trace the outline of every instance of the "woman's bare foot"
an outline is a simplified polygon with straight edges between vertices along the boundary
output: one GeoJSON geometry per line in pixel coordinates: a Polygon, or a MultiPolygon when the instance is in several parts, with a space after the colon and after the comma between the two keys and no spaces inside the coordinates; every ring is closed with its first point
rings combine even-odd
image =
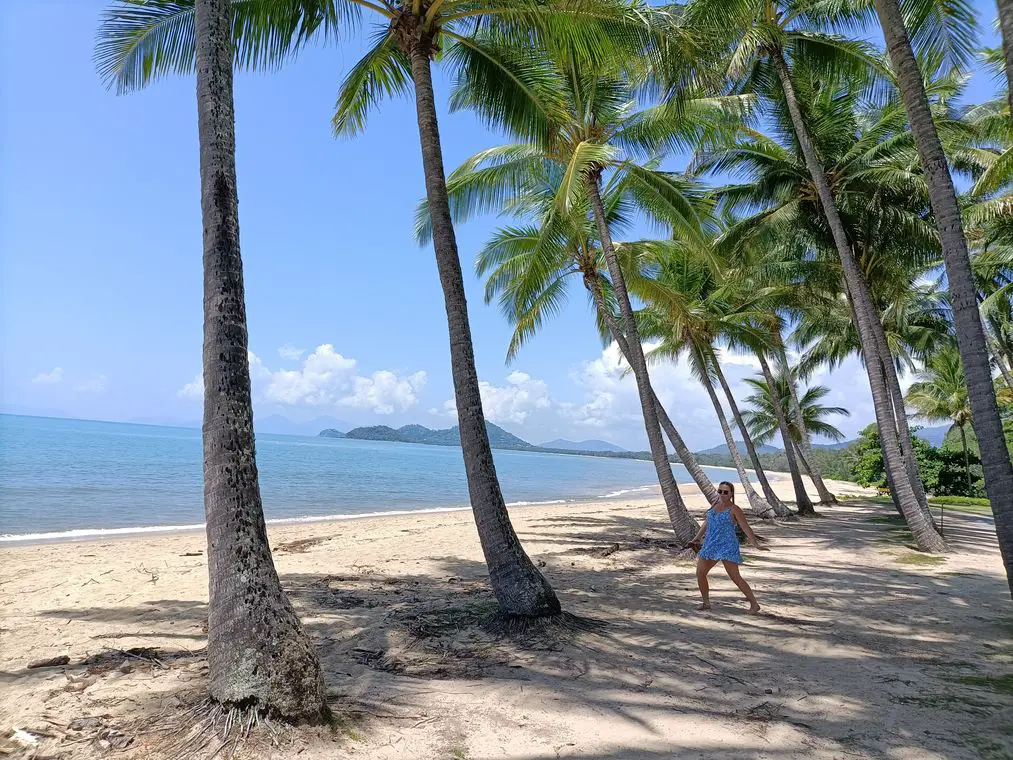
{"type": "Polygon", "coordinates": [[[710,611],[712,608],[710,603],[709,602],[705,602],[698,606],[698,611],[710,611]]]}
{"type": "Polygon", "coordinates": [[[756,614],[761,610],[760,605],[756,602],[752,602],[747,612],[750,614],[756,614]]]}

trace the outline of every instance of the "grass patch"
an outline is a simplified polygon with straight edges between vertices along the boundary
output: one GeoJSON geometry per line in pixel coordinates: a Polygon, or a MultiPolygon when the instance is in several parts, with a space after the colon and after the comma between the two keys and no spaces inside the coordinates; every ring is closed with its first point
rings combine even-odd
{"type": "Polygon", "coordinates": [[[930,504],[950,506],[974,506],[990,508],[990,501],[986,498],[982,498],[958,496],[932,496],[928,499],[930,504]]]}
{"type": "Polygon", "coordinates": [[[959,678],[960,682],[967,685],[979,687],[996,693],[1013,696],[1013,673],[997,676],[966,676],[959,678]]]}
{"type": "Polygon", "coordinates": [[[933,501],[929,502],[930,507],[941,507],[946,511],[952,511],[969,514],[992,516],[992,511],[989,505],[984,506],[973,504],[949,504],[941,505],[933,501]]]}
{"type": "Polygon", "coordinates": [[[904,518],[896,514],[890,515],[874,515],[868,518],[869,522],[880,524],[885,524],[898,527],[906,527],[906,522],[904,518]]]}
{"type": "Polygon", "coordinates": [[[946,557],[918,552],[908,552],[895,557],[894,561],[901,564],[917,566],[937,566],[946,562],[946,557]]]}

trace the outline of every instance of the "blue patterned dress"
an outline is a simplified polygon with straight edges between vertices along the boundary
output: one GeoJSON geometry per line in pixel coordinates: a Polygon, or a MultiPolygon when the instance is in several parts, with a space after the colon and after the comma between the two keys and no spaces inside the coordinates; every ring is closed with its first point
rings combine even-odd
{"type": "Polygon", "coordinates": [[[731,508],[720,512],[711,507],[707,513],[707,523],[705,537],[699,555],[701,559],[728,561],[741,565],[742,559],[739,544],[735,531],[733,512],[731,508]]]}

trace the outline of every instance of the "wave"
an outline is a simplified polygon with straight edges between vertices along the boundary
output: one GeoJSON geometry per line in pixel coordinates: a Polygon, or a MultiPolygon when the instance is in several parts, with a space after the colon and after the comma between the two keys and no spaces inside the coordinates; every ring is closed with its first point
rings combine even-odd
{"type": "Polygon", "coordinates": [[[649,491],[658,487],[655,485],[646,485],[627,489],[623,489],[605,494],[598,498],[613,498],[628,494],[649,491]]]}
{"type": "Polygon", "coordinates": [[[554,500],[534,501],[523,501],[507,502],[506,507],[525,506],[547,505],[571,503],[569,502],[573,500],[561,499],[554,500]]]}
{"type": "MultiPolygon", "coordinates": [[[[0,534],[0,543],[43,542],[162,533],[168,533],[204,530],[205,523],[187,525],[73,529],[65,531],[19,534],[0,534]]],[[[394,516],[464,511],[471,508],[459,506],[410,510],[396,510],[356,513],[269,519],[266,524],[273,525],[299,524],[394,516]]]]}

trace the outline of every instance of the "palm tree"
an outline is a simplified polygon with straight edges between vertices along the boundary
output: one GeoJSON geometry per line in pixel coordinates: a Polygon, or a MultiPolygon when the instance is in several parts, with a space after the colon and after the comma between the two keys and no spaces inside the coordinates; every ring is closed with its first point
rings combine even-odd
{"type": "Polygon", "coordinates": [[[881,440],[897,509],[914,522],[912,529],[924,549],[940,550],[944,545],[926,531],[935,533],[918,480],[907,426],[899,401],[901,394],[887,340],[869,286],[892,260],[879,243],[903,229],[904,256],[929,260],[935,235],[916,203],[924,196],[910,167],[915,159],[903,134],[903,112],[890,105],[879,113],[857,114],[862,90],[847,82],[835,83],[821,68],[796,62],[791,92],[801,91],[814,130],[805,129],[801,140],[791,104],[780,86],[768,89],[766,97],[781,132],[795,137],[788,146],[748,129],[734,142],[709,146],[697,154],[695,170],[746,174],[750,182],[718,189],[723,205],[733,212],[752,214],[727,233],[730,240],[745,239],[782,257],[759,268],[779,285],[792,285],[804,308],[815,290],[821,301],[843,306],[862,346],[879,426],[884,430],[881,440]],[[843,259],[830,216],[841,226],[848,246],[843,259]],[[814,175],[805,153],[815,154],[817,148],[823,158],[814,175]],[[872,305],[873,319],[866,319],[861,304],[872,305]],[[832,193],[827,200],[819,189],[825,185],[832,193]]]}
{"type": "MultiPolygon", "coordinates": [[[[510,522],[495,471],[479,391],[462,277],[446,190],[431,71],[432,60],[440,51],[449,63],[499,77],[502,73],[494,60],[482,59],[470,35],[487,20],[496,19],[498,35],[516,46],[557,43],[565,47],[579,65],[624,60],[634,51],[647,52],[659,49],[657,29],[644,20],[662,14],[642,9],[632,12],[613,0],[557,0],[547,3],[530,0],[438,0],[432,3],[402,0],[236,0],[231,5],[236,64],[257,69],[277,64],[314,38],[330,39],[345,25],[358,24],[363,8],[379,14],[385,26],[371,50],[352,68],[341,88],[333,121],[336,134],[349,135],[364,129],[368,114],[388,94],[415,92],[417,121],[436,258],[447,311],[456,402],[470,496],[493,588],[504,614],[531,617],[558,613],[560,604],[550,586],[524,552],[510,522]]],[[[156,75],[193,70],[193,0],[119,0],[115,23],[107,25],[97,55],[101,71],[123,90],[141,86],[156,75]]]]}
{"type": "MultiPolygon", "coordinates": [[[[479,276],[487,276],[486,303],[498,298],[502,312],[515,327],[507,352],[507,362],[513,361],[518,352],[548,318],[562,309],[568,294],[567,283],[579,276],[593,306],[600,333],[609,341],[615,341],[625,359],[630,349],[614,314],[614,298],[585,198],[565,213],[557,212],[555,202],[563,172],[554,162],[531,163],[522,177],[510,176],[510,163],[532,156],[532,147],[510,145],[485,151],[466,160],[447,180],[452,211],[461,214],[469,198],[480,191],[487,202],[481,209],[518,216],[525,223],[496,230],[475,261],[479,276]],[[505,179],[508,185],[497,190],[496,183],[505,179]]],[[[679,458],[710,503],[718,498],[713,484],[690,451],[660,402],[655,398],[658,417],[679,458]]],[[[605,189],[604,197],[610,229],[622,229],[631,223],[630,212],[638,205],[636,198],[615,182],[605,189]]],[[[428,242],[428,215],[423,203],[419,210],[417,230],[421,242],[428,242]]],[[[476,205],[469,213],[480,210],[476,205]]]]}
{"type": "Polygon", "coordinates": [[[676,361],[684,355],[688,358],[692,371],[708,393],[749,503],[759,515],[786,516],[789,510],[778,500],[765,500],[757,494],[747,474],[715,387],[721,385],[759,478],[762,468],[722,370],[715,346],[721,340],[741,345],[761,334],[752,325],[753,320],[762,315],[762,301],[740,302],[732,306],[730,295],[736,295],[734,283],[723,287],[718,283],[711,264],[701,260],[698,253],[681,241],[657,242],[645,250],[634,266],[628,267],[632,285],[638,297],[649,305],[637,314],[641,335],[660,342],[651,352],[650,359],[676,361]]]}
{"type": "Polygon", "coordinates": [[[907,404],[911,406],[919,416],[929,421],[949,420],[959,430],[969,494],[973,488],[966,431],[966,426],[971,420],[968,391],[959,353],[955,346],[947,346],[930,357],[924,370],[918,374],[919,381],[912,385],[905,398],[907,404]]]}
{"type": "Polygon", "coordinates": [[[619,314],[618,322],[628,353],[627,359],[635,376],[652,457],[672,521],[680,540],[688,541],[696,534],[672,474],[660,426],[656,396],[652,388],[631,302],[614,244],[603,197],[603,187],[617,181],[655,218],[696,240],[701,226],[694,207],[684,196],[682,183],[635,160],[653,157],[700,134],[706,117],[713,121],[742,110],[742,99],[684,99],[637,111],[637,83],[605,66],[588,66],[564,53],[554,55],[505,43],[495,32],[482,37],[483,57],[476,56],[463,68],[452,99],[452,107],[472,109],[491,125],[520,140],[520,145],[500,149],[504,158],[492,161],[484,180],[461,190],[457,217],[466,218],[491,197],[497,203],[543,163],[552,163],[561,171],[553,204],[554,213],[566,215],[586,198],[619,314]],[[504,76],[491,76],[484,61],[496,61],[496,72],[509,72],[504,76]]]}
{"type": "Polygon", "coordinates": [[[886,40],[889,56],[898,77],[900,90],[927,180],[932,209],[940,237],[958,346],[966,378],[975,432],[979,441],[986,491],[991,502],[997,534],[1011,593],[1013,597],[1013,464],[1007,450],[993,384],[991,367],[961,215],[947,160],[940,142],[922,79],[898,0],[876,0],[875,5],[886,40]]]}
{"type": "MultiPolygon", "coordinates": [[[[211,696],[220,703],[279,714],[290,720],[320,720],[325,713],[323,680],[317,655],[279,581],[268,542],[256,464],[242,264],[239,239],[232,73],[230,0],[197,0],[192,9],[196,68],[202,212],[204,244],[204,418],[203,422],[204,492],[210,585],[207,650],[211,696]]],[[[113,7],[104,23],[107,35],[129,21],[129,8],[113,7]]]]}
{"type": "Polygon", "coordinates": [[[775,411],[774,400],[778,399],[782,407],[788,409],[786,422],[789,433],[788,439],[798,455],[803,468],[812,478],[812,470],[809,459],[813,455],[802,452],[801,442],[810,432],[835,441],[842,441],[846,436],[837,428],[825,419],[834,415],[850,416],[850,412],[844,407],[825,407],[820,401],[830,393],[828,388],[818,385],[809,387],[800,399],[799,407],[801,415],[796,412],[789,399],[794,379],[782,372],[774,374],[772,383],[764,376],[757,378],[747,378],[745,382],[753,388],[753,393],[744,399],[749,404],[744,416],[754,441],[758,444],[770,443],[780,433],[786,449],[788,445],[785,439],[775,411]]]}

